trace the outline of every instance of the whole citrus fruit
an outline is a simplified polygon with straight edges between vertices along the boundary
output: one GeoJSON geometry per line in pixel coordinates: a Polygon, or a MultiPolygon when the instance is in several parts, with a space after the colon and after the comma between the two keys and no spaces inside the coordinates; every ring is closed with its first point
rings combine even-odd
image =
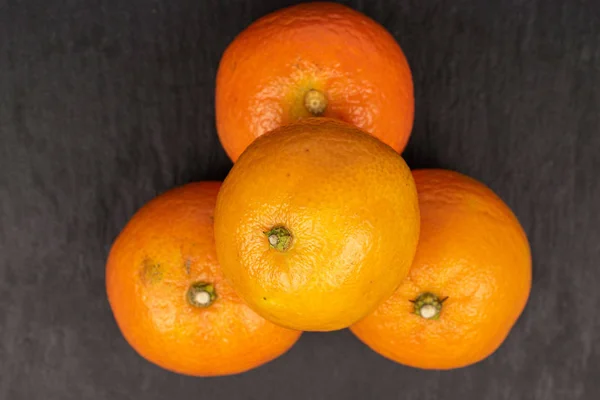
{"type": "Polygon", "coordinates": [[[166,369],[188,375],[207,376],[234,374],[259,366],[281,355],[295,343],[301,333],[280,327],[262,318],[245,305],[223,278],[215,253],[212,223],[214,207],[220,184],[215,182],[192,183],[172,190],[152,200],[136,213],[118,237],[111,250],[107,264],[106,281],[109,301],[118,325],[129,344],[146,359],[166,369]]]}
{"type": "Polygon", "coordinates": [[[255,138],[280,126],[311,116],[325,116],[348,122],[375,136],[399,152],[403,150],[409,138],[413,123],[414,103],[412,75],[404,54],[392,36],[380,25],[366,16],[343,5],[331,3],[310,3],[297,5],[277,11],[256,21],[240,34],[225,51],[218,69],[216,87],[216,117],[218,134],[225,149],[234,162],[255,138]]]}
{"type": "Polygon", "coordinates": [[[215,211],[215,236],[218,257],[225,275],[240,296],[261,315],[279,324],[293,329],[326,331],[343,328],[363,317],[391,294],[407,273],[415,253],[419,231],[419,216],[417,195],[412,176],[403,159],[387,145],[351,125],[331,119],[314,118],[285,126],[259,138],[244,152],[227,177],[219,194],[215,211]]]}
{"type": "Polygon", "coordinates": [[[375,351],[392,360],[414,367],[429,369],[448,369],[466,366],[484,359],[499,347],[523,310],[529,295],[531,282],[531,256],[527,238],[514,214],[488,187],[459,173],[443,170],[419,170],[414,172],[419,198],[421,217],[421,234],[416,256],[408,276],[391,298],[350,329],[375,351]]]}

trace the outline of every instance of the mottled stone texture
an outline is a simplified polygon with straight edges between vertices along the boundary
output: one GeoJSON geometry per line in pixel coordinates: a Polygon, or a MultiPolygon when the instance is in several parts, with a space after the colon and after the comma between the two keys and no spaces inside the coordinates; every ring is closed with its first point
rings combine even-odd
{"type": "Polygon", "coordinates": [[[534,283],[529,305],[505,344],[491,358],[475,366],[451,372],[424,372],[388,362],[359,343],[348,331],[325,334],[306,334],[291,352],[266,366],[241,376],[213,379],[195,379],[166,372],[139,358],[120,335],[107,304],[104,287],[104,263],[112,240],[139,206],[160,192],[192,180],[222,179],[231,166],[215,135],[213,89],[218,60],[228,42],[253,20],[292,1],[262,0],[0,0],[0,398],[9,400],[232,399],[508,399],[600,399],[600,131],[600,2],[551,0],[401,0],[348,2],[386,26],[402,45],[414,71],[416,91],[416,123],[405,157],[412,167],[446,167],[466,173],[487,183],[515,210],[531,240],[534,260],[534,283]]]}

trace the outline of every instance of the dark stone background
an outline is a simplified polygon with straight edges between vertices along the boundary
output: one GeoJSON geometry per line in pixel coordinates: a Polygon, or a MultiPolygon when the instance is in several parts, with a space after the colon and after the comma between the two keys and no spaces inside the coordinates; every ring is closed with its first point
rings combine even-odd
{"type": "Polygon", "coordinates": [[[528,307],[502,348],[479,365],[448,372],[422,371],[397,365],[368,350],[347,331],[324,334],[307,333],[288,354],[264,367],[236,377],[202,379],[180,376],[155,367],[136,355],[120,335],[107,304],[104,286],[104,264],[111,242],[137,208],[162,191],[193,180],[223,179],[230,166],[215,133],[213,103],[214,80],[219,58],[229,41],[253,20],[293,1],[177,0],[0,0],[0,399],[34,399],[354,399],[600,399],[600,146],[600,1],[527,0],[404,0],[348,2],[384,25],[400,42],[414,71],[416,95],[416,123],[405,157],[412,167],[435,166],[459,170],[487,183],[515,210],[531,240],[534,262],[534,283],[528,307]]]}

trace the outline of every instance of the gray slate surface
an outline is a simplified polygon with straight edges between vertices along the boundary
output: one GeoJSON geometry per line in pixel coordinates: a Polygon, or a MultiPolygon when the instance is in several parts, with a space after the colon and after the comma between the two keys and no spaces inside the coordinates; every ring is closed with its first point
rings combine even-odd
{"type": "Polygon", "coordinates": [[[402,45],[414,71],[416,91],[416,124],[405,157],[412,167],[436,166],[459,170],[487,183],[515,210],[531,240],[534,260],[534,283],[529,305],[505,344],[489,359],[473,367],[447,372],[414,370],[389,362],[360,344],[348,331],[325,334],[306,334],[288,354],[264,367],[237,377],[198,379],[168,373],[139,358],[120,335],[107,304],[104,287],[104,264],[111,242],[137,208],[160,192],[192,180],[223,179],[231,166],[215,135],[213,100],[214,79],[220,55],[232,38],[253,20],[292,1],[190,0],[0,0],[0,399],[48,399],[362,399],[600,399],[600,193],[600,2],[549,0],[404,0],[347,2],[385,25],[402,45]]]}

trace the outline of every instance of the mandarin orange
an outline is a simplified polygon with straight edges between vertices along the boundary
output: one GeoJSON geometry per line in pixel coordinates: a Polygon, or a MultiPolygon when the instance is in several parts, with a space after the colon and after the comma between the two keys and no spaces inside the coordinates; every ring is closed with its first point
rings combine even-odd
{"type": "Polygon", "coordinates": [[[405,162],[393,149],[357,128],[339,121],[325,118],[311,118],[279,128],[253,142],[236,163],[225,181],[219,194],[215,211],[215,237],[218,257],[226,277],[240,296],[257,312],[271,321],[293,329],[325,331],[344,328],[363,317],[391,294],[407,273],[416,250],[419,232],[419,216],[417,195],[412,176],[405,162]]]}
{"type": "Polygon", "coordinates": [[[117,323],[129,344],[144,358],[166,369],[187,375],[206,376],[235,374],[257,367],[279,356],[288,350],[300,336],[300,332],[282,328],[262,318],[245,305],[223,278],[221,269],[216,259],[213,234],[213,211],[220,184],[215,181],[190,184],[171,190],[149,202],[134,215],[114,243],[107,262],[106,279],[108,298],[117,323]]]}
{"type": "Polygon", "coordinates": [[[297,5],[274,12],[253,23],[236,38],[225,51],[218,69],[216,87],[216,117],[218,134],[225,149],[234,162],[246,147],[257,137],[280,126],[311,116],[325,116],[348,122],[375,136],[400,153],[407,143],[413,125],[414,103],[412,75],[405,56],[396,41],[382,26],[366,16],[343,5],[332,3],[310,3],[297,5]]]}
{"type": "Polygon", "coordinates": [[[528,240],[516,217],[504,202],[483,184],[456,172],[432,169],[414,171],[421,213],[421,234],[416,256],[408,276],[393,295],[370,315],[351,327],[352,332],[375,351],[386,357],[403,364],[424,369],[446,369],[462,367],[478,362],[493,353],[505,339],[524,308],[529,295],[531,283],[531,258],[528,240]]]}

